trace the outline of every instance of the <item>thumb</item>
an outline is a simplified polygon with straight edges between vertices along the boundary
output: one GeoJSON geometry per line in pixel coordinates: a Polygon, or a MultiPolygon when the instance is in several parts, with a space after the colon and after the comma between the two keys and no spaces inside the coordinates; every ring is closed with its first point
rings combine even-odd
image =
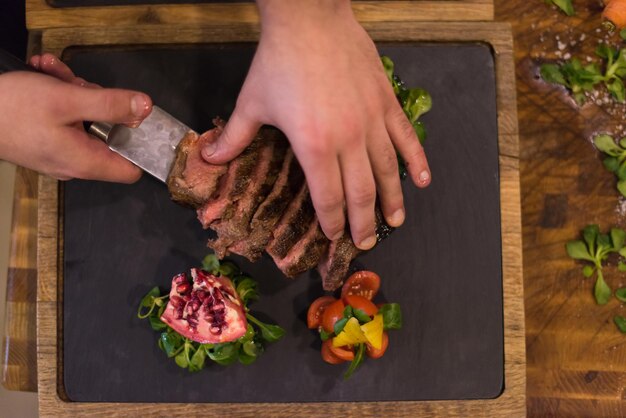
{"type": "Polygon", "coordinates": [[[207,143],[202,150],[202,157],[208,162],[214,164],[222,164],[231,160],[240,154],[253,140],[261,126],[261,123],[245,116],[236,108],[223,130],[221,134],[216,140],[209,137],[211,131],[202,135],[202,139],[206,139],[207,143]]]}

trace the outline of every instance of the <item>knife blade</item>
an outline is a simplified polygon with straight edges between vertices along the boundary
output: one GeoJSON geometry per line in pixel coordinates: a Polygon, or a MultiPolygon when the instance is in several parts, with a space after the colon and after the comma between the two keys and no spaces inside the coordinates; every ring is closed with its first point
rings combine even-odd
{"type": "MultiPolygon", "coordinates": [[[[124,125],[101,122],[84,122],[86,131],[106,143],[112,151],[116,152],[159,180],[165,183],[175,158],[177,145],[187,133],[193,130],[159,107],[155,105],[149,116],[136,128],[130,128],[124,125]]],[[[4,50],[0,49],[0,74],[11,71],[37,71],[18,58],[4,50]]]]}

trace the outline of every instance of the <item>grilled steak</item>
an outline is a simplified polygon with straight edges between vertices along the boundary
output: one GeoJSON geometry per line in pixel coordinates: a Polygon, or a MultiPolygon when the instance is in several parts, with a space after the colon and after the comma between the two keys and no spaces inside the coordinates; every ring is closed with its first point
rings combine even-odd
{"type": "Polygon", "coordinates": [[[306,184],[303,184],[297,195],[290,203],[281,219],[274,229],[273,236],[266,249],[267,253],[275,260],[279,260],[285,258],[290,250],[308,230],[312,222],[315,218],[315,213],[306,184]]]}
{"type": "Polygon", "coordinates": [[[265,200],[258,207],[250,223],[250,229],[247,237],[243,238],[229,247],[229,251],[243,256],[252,261],[258,260],[273,235],[272,231],[280,219],[285,209],[304,183],[304,175],[291,149],[287,149],[282,167],[275,182],[272,190],[265,200]]]}
{"type": "Polygon", "coordinates": [[[209,200],[216,188],[220,177],[227,172],[227,165],[215,165],[209,164],[203,160],[200,154],[203,145],[216,139],[220,134],[222,129],[218,126],[201,139],[195,132],[189,132],[181,141],[177,147],[176,158],[167,181],[167,184],[173,200],[181,204],[193,207],[197,207],[209,200]]]}
{"type": "Polygon", "coordinates": [[[314,217],[307,230],[296,243],[292,246],[284,257],[279,258],[270,253],[279,269],[288,277],[294,277],[301,273],[313,268],[319,263],[322,256],[328,250],[329,241],[323,233],[319,225],[317,217],[314,217]]]}
{"type": "Polygon", "coordinates": [[[235,203],[242,197],[245,191],[251,175],[255,167],[258,155],[260,141],[257,137],[238,157],[229,163],[227,173],[221,178],[217,189],[211,197],[197,212],[199,221],[206,230],[214,221],[231,218],[234,212],[233,207],[235,203]]]}
{"type": "MultiPolygon", "coordinates": [[[[315,213],[302,170],[282,133],[272,128],[262,128],[255,139],[237,158],[225,165],[211,165],[202,159],[200,152],[205,143],[214,141],[221,133],[225,122],[215,118],[216,127],[202,137],[192,132],[188,133],[178,146],[176,159],[167,182],[173,201],[197,208],[198,218],[205,229],[212,228],[217,234],[217,238],[208,243],[220,258],[231,252],[244,256],[255,262],[265,249],[284,274],[293,277],[316,266],[322,277],[324,290],[333,290],[340,287],[348,272],[350,263],[361,252],[354,246],[348,229],[339,240],[331,242],[323,234],[315,213]]],[[[377,234],[379,241],[387,236],[392,230],[385,222],[377,206],[376,213],[377,234]]]]}
{"type": "Polygon", "coordinates": [[[211,224],[211,228],[217,232],[219,238],[208,242],[209,247],[213,248],[220,259],[228,253],[228,246],[248,237],[250,233],[250,221],[256,210],[265,199],[272,189],[282,164],[288,144],[281,132],[275,129],[266,128],[260,131],[259,146],[256,166],[247,180],[246,188],[237,200],[233,200],[229,216],[215,221],[211,224]]]}

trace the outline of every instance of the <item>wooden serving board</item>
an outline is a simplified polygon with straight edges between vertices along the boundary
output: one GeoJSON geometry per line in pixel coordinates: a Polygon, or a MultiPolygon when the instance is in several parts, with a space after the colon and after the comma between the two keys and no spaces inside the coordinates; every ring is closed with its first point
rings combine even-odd
{"type": "MultiPolygon", "coordinates": [[[[362,416],[398,415],[413,416],[419,413],[455,415],[493,415],[522,416],[525,410],[524,375],[523,317],[521,301],[521,273],[519,191],[517,168],[517,131],[514,93],[512,93],[510,32],[507,26],[497,25],[483,26],[469,23],[440,25],[423,23],[389,25],[379,23],[366,25],[374,39],[380,42],[389,41],[420,42],[434,40],[452,42],[484,42],[494,49],[498,117],[497,121],[499,153],[499,163],[503,306],[504,364],[504,391],[493,399],[431,402],[425,401],[334,403],[327,404],[309,403],[271,404],[272,412],[281,416],[298,416],[313,413],[321,408],[332,414],[344,413],[362,416]]],[[[219,411],[202,404],[131,404],[71,402],[65,397],[62,384],[63,352],[57,344],[65,331],[57,319],[64,313],[58,308],[63,300],[63,292],[59,292],[64,279],[63,270],[63,211],[59,212],[60,196],[57,182],[45,177],[40,178],[39,196],[38,268],[40,273],[38,285],[38,342],[40,408],[42,415],[72,415],[78,412],[98,414],[158,413],[167,410],[170,416],[180,416],[192,413],[215,414],[219,412],[248,416],[255,415],[261,405],[256,403],[240,404],[226,403],[220,405],[219,411]]],[[[45,31],[43,41],[44,50],[60,54],[69,46],[131,44],[165,44],[174,40],[168,34],[145,27],[130,33],[113,28],[109,29],[72,31],[68,30],[45,31]]],[[[259,35],[255,28],[244,24],[233,28],[209,27],[184,27],[177,32],[177,43],[213,42],[226,40],[243,42],[252,41],[259,35]]]]}
{"type": "MultiPolygon", "coordinates": [[[[29,30],[44,30],[53,28],[84,27],[109,27],[113,26],[128,27],[139,24],[146,24],[162,28],[167,26],[186,25],[216,25],[248,23],[258,24],[259,18],[255,4],[248,2],[237,2],[229,1],[221,3],[209,0],[182,1],[178,0],[147,0],[143,1],[123,0],[26,0],[26,12],[27,26],[29,30]],[[55,4],[67,2],[73,6],[85,5],[82,7],[55,7],[55,4]]],[[[353,1],[352,6],[357,18],[361,21],[488,21],[493,19],[494,11],[492,0],[400,0],[386,0],[381,1],[353,1]]]]}

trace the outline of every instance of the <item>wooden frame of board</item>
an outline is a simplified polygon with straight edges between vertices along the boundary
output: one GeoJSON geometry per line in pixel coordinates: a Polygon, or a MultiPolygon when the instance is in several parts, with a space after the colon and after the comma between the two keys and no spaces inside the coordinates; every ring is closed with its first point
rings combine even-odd
{"type": "MultiPolygon", "coordinates": [[[[191,25],[221,23],[258,23],[257,9],[254,3],[159,4],[151,5],[59,8],[50,6],[53,0],[26,0],[26,10],[27,26],[29,30],[40,30],[64,27],[90,27],[131,26],[139,24],[149,24],[157,26],[182,24],[191,25]]],[[[356,16],[361,22],[374,21],[486,21],[493,20],[494,14],[493,0],[405,0],[401,1],[391,0],[382,1],[353,1],[352,5],[356,16]]]]}
{"type": "MultiPolygon", "coordinates": [[[[497,117],[499,140],[501,226],[504,319],[504,389],[499,398],[480,400],[325,403],[271,403],[219,404],[218,408],[210,404],[156,403],[91,403],[71,402],[64,398],[62,387],[62,343],[63,221],[59,183],[50,177],[40,176],[38,187],[38,223],[37,246],[38,284],[37,295],[37,342],[39,406],[41,416],[69,416],[86,415],[120,417],[144,415],[190,416],[258,416],[263,410],[275,417],[291,417],[317,415],[366,417],[382,416],[415,417],[445,416],[449,417],[484,416],[522,417],[526,412],[525,342],[522,273],[522,248],[518,141],[515,80],[511,30],[507,23],[364,22],[364,26],[375,41],[412,42],[481,42],[490,45],[494,54],[497,85],[497,117]]],[[[153,45],[241,42],[256,41],[259,35],[258,25],[251,23],[227,23],[219,25],[171,27],[167,30],[156,25],[140,25],[129,28],[112,27],[108,28],[51,29],[42,33],[42,50],[62,56],[64,49],[73,46],[153,45]]]]}

